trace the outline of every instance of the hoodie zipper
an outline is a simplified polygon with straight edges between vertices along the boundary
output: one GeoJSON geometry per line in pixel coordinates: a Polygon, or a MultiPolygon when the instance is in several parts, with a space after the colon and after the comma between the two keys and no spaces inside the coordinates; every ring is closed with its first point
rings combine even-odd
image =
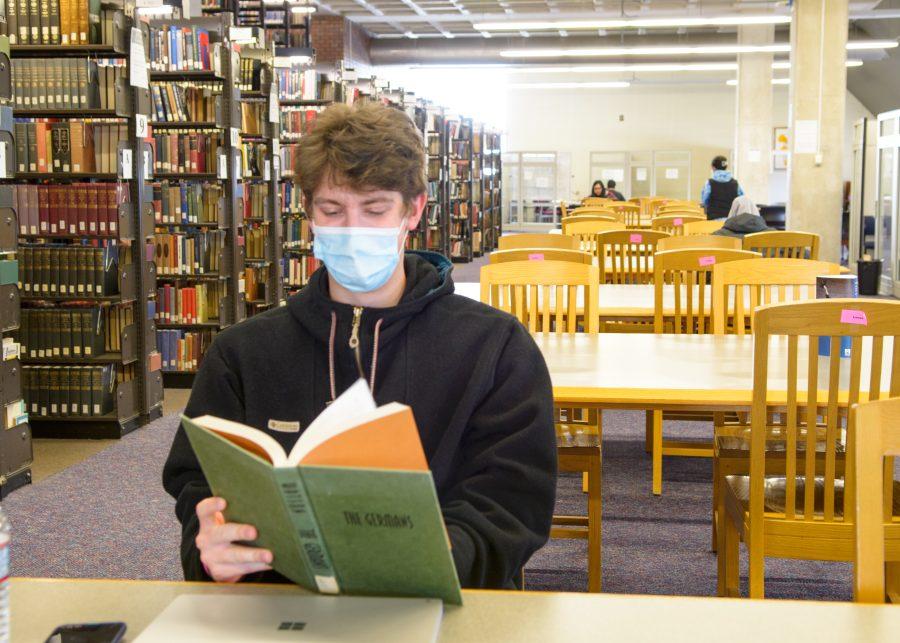
{"type": "Polygon", "coordinates": [[[351,332],[349,340],[349,347],[354,350],[357,350],[359,346],[359,330],[363,311],[363,307],[355,306],[353,308],[353,316],[351,332]]]}

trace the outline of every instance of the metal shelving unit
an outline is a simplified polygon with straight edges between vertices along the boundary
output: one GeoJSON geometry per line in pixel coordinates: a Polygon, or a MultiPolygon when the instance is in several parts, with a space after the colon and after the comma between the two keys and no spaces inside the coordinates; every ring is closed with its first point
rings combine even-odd
{"type": "Polygon", "coordinates": [[[460,117],[446,120],[445,125],[448,150],[449,186],[448,205],[450,257],[453,262],[471,262],[473,258],[474,166],[473,148],[474,138],[473,122],[471,118],[460,117]]]}

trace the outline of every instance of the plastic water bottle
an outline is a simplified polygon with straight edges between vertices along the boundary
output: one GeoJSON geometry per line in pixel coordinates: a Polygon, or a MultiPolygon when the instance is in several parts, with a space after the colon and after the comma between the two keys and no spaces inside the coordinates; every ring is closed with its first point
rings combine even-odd
{"type": "Polygon", "coordinates": [[[10,639],[10,624],[9,579],[10,570],[9,559],[9,553],[11,537],[10,521],[0,506],[0,643],[8,643],[10,639]]]}

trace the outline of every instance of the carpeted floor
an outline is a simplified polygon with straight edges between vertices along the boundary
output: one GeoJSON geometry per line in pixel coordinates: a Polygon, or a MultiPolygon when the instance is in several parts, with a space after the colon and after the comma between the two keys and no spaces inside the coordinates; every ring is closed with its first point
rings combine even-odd
{"type": "MultiPolygon", "coordinates": [[[[173,502],[160,487],[161,470],[178,418],[170,414],[133,433],[111,447],[35,485],[14,492],[2,504],[13,526],[12,569],[15,576],[181,579],[178,557],[179,527],[173,515],[173,502]]],[[[650,460],[643,448],[644,430],[643,413],[605,412],[604,416],[603,493],[603,590],[609,592],[696,595],[715,594],[715,557],[709,550],[710,460],[667,457],[664,464],[664,494],[657,499],[650,495],[650,460]]],[[[767,596],[778,597],[850,600],[851,570],[847,564],[770,560],[767,564],[767,596]]],[[[586,541],[553,541],[535,555],[527,568],[526,582],[529,589],[583,591],[586,587],[586,541]]],[[[558,513],[584,513],[585,501],[577,474],[561,478],[558,494],[558,513]]],[[[708,427],[684,423],[673,427],[673,435],[706,436],[708,427]]]]}

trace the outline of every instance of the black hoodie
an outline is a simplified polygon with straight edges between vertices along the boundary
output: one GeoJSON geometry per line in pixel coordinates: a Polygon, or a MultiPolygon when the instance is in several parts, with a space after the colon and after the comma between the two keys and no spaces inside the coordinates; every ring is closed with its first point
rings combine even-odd
{"type": "MultiPolygon", "coordinates": [[[[436,253],[406,253],[404,260],[407,282],[401,302],[393,308],[363,310],[359,334],[361,357],[367,380],[374,374],[374,398],[379,405],[398,400],[412,407],[439,497],[460,582],[466,587],[512,588],[525,562],[548,538],[555,496],[556,460],[552,391],[547,367],[532,338],[514,317],[453,292],[450,261],[436,253]],[[373,359],[373,345],[377,333],[377,353],[373,359]]],[[[319,269],[306,287],[285,305],[220,332],[208,350],[194,382],[185,414],[191,417],[209,414],[241,422],[267,432],[289,452],[300,433],[274,430],[298,422],[300,427],[307,427],[332,398],[332,375],[337,396],[359,377],[354,354],[348,345],[354,308],[330,300],[326,271],[319,269]],[[330,369],[329,344],[333,332],[333,365],[330,369]]],[[[179,427],[163,472],[163,486],[176,500],[176,513],[182,525],[181,557],[186,580],[208,580],[194,542],[198,529],[195,505],[211,493],[183,429],[179,427]]],[[[246,578],[255,581],[284,581],[280,575],[270,572],[246,578]]]]}

